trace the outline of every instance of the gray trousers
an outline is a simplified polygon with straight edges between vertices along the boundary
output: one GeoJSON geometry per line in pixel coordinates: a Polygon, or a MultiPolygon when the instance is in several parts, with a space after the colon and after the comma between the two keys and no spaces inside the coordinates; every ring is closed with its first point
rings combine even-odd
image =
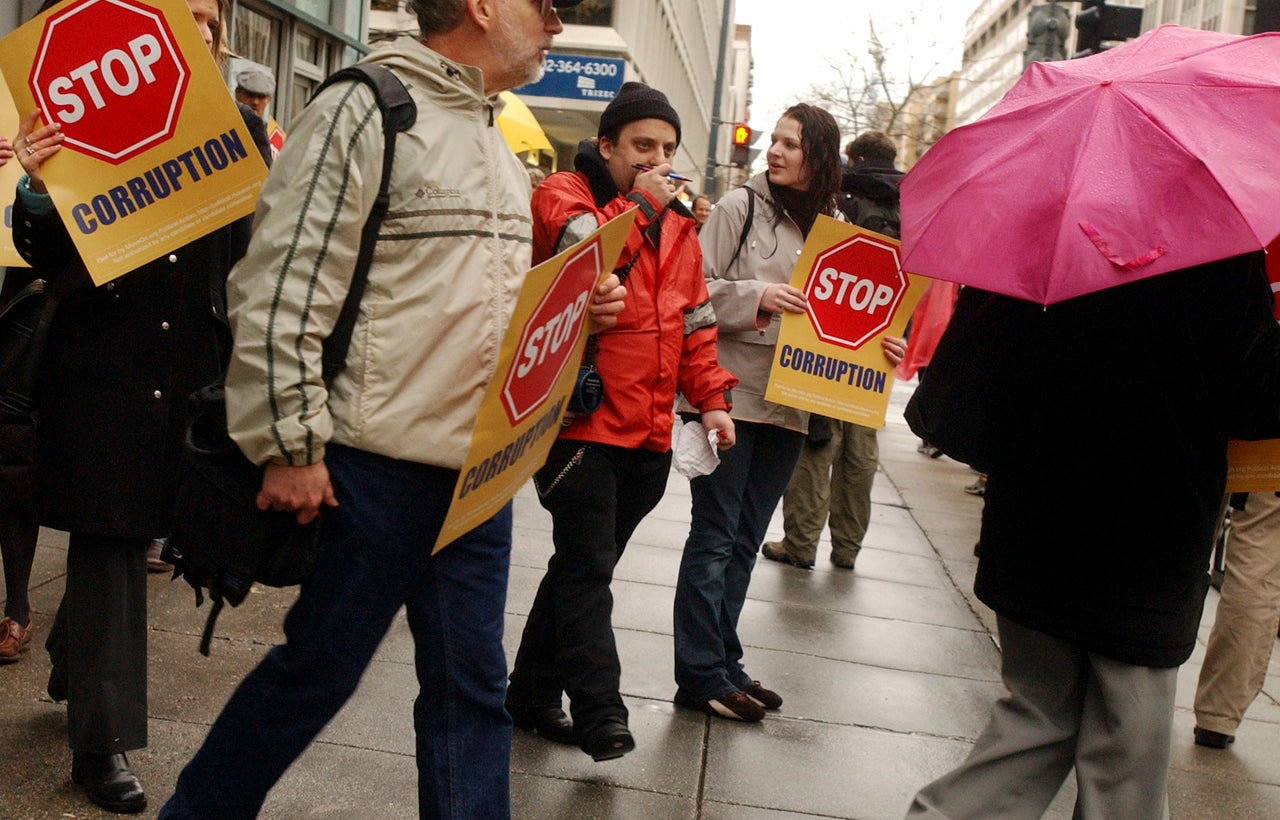
{"type": "Polygon", "coordinates": [[[1177,668],[1153,668],[1131,665],[1105,658],[1001,617],[997,620],[1003,653],[1002,678],[1010,694],[995,703],[992,718],[961,765],[920,790],[906,816],[934,818],[1038,818],[1044,814],[1074,765],[1078,788],[1075,817],[1168,820],[1166,792],[1177,668]]]}
{"type": "Polygon", "coordinates": [[[1251,493],[1243,511],[1234,511],[1228,537],[1223,584],[1198,683],[1194,704],[1197,725],[1202,728],[1233,736],[1247,709],[1262,689],[1280,621],[1280,498],[1269,492],[1251,493]]]}

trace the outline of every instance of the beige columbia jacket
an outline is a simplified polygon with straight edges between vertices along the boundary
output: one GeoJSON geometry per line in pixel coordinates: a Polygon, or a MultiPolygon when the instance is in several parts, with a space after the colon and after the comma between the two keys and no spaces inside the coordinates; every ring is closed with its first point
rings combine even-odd
{"type": "Polygon", "coordinates": [[[250,248],[228,279],[228,307],[235,343],[227,378],[229,432],[252,462],[303,465],[321,460],[330,441],[391,457],[455,469],[464,461],[479,401],[495,372],[499,346],[532,256],[528,177],[494,123],[502,103],[484,95],[480,70],[450,61],[410,38],[401,38],[364,58],[391,68],[406,83],[417,106],[417,124],[397,138],[389,211],[381,230],[345,369],[328,390],[321,377],[322,342],[336,322],[353,271],[361,230],[377,193],[383,154],[381,120],[372,90],[362,83],[338,84],[324,91],[303,113],[274,164],[258,204],[250,248]]]}

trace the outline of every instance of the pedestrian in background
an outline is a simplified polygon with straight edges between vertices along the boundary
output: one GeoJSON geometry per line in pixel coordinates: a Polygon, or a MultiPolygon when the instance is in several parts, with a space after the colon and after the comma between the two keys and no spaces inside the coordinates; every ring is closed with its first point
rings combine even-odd
{"type": "MultiPolygon", "coordinates": [[[[421,817],[502,818],[509,816],[510,719],[504,708],[506,666],[502,639],[511,539],[511,505],[432,555],[468,450],[479,404],[495,372],[499,349],[529,265],[531,239],[528,176],[494,124],[502,90],[537,80],[561,20],[548,1],[412,0],[422,37],[392,40],[363,59],[393,71],[408,87],[417,111],[415,124],[397,140],[387,212],[345,368],[328,386],[322,376],[322,341],[334,326],[346,297],[364,225],[378,195],[383,159],[383,135],[375,92],[364,83],[338,83],[323,91],[306,107],[261,194],[250,249],[228,282],[235,345],[226,380],[229,432],[250,460],[265,467],[259,507],[295,512],[303,524],[321,515],[319,560],[284,622],[285,643],[272,649],[239,686],[184,769],[161,818],[251,817],[258,814],[270,789],[349,698],[402,606],[414,637],[419,688],[413,711],[418,771],[418,810],[421,817]]],[[[603,284],[590,312],[606,324],[622,307],[616,279],[603,284]]]]}
{"type": "Polygon", "coordinates": [[[693,199],[691,209],[695,222],[695,230],[700,233],[711,213],[712,209],[712,203],[710,198],[705,195],[698,195],[693,199]]]}
{"type": "MultiPolygon", "coordinates": [[[[58,123],[44,123],[38,110],[24,119],[14,143],[25,172],[14,207],[14,242],[37,275],[61,295],[58,310],[49,329],[40,371],[35,488],[40,524],[69,532],[65,592],[46,643],[52,664],[47,692],[56,701],[66,700],[72,778],[98,806],[120,813],[145,809],[146,795],[124,752],[147,746],[147,548],[153,539],[169,533],[187,415],[187,396],[221,375],[230,341],[225,327],[224,284],[228,271],[244,252],[250,228],[249,216],[216,230],[101,287],[95,287],[47,192],[42,165],[61,150],[63,137],[58,123]]],[[[219,61],[225,59],[223,0],[186,0],[206,45],[219,61]]],[[[263,123],[249,110],[240,111],[264,158],[268,158],[263,123]]]]}
{"type": "Polygon", "coordinates": [[[1262,689],[1280,625],[1280,497],[1270,492],[1257,492],[1238,499],[1240,506],[1232,512],[1227,537],[1223,579],[1212,629],[1209,636],[1194,701],[1196,720],[1194,739],[1197,745],[1221,749],[1235,741],[1235,733],[1246,711],[1262,689]]]}
{"type": "MultiPolygon", "coordinates": [[[[877,432],[874,428],[811,414],[805,443],[783,497],[784,539],[763,544],[760,552],[765,558],[805,569],[813,568],[823,527],[829,523],[831,532],[831,563],[838,568],[852,571],[870,523],[872,487],[879,459],[877,432]]],[[[903,174],[894,167],[897,148],[884,132],[867,131],[850,142],[846,148],[849,165],[842,178],[841,210],[850,222],[893,238],[899,237],[898,183],[903,174]]],[[[903,359],[907,343],[899,337],[884,337],[882,348],[890,366],[897,366],[903,359]]]]}
{"type": "Polygon", "coordinates": [[[737,626],[758,552],[773,512],[789,480],[803,444],[809,414],[763,399],[782,313],[805,311],[805,295],[789,284],[796,258],[819,213],[839,218],[840,171],[840,133],[832,116],[821,108],[801,103],[786,110],[775,127],[767,154],[769,169],[723,197],[699,237],[703,251],[703,270],[719,326],[718,358],[739,379],[732,412],[738,439],[712,474],[691,479],[692,525],[682,556],[674,603],[676,704],[731,719],[758,721],[782,704],[782,698],[745,672],[737,626]]]}
{"type": "Polygon", "coordinates": [[[587,357],[605,380],[603,403],[592,413],[571,416],[534,479],[540,502],[552,515],[555,550],[533,602],[511,673],[508,707],[518,727],[535,730],[553,740],[574,741],[596,761],[616,758],[634,748],[625,705],[619,691],[621,670],[611,622],[613,571],[637,525],[663,497],[670,469],[676,391],[700,411],[703,428],[716,434],[721,451],[734,445],[734,425],[728,414],[735,377],[717,364],[715,316],[702,275],[702,259],[692,215],[679,200],[676,182],[667,176],[681,137],[679,116],[663,93],[637,82],[626,82],[602,114],[597,141],[582,141],[572,170],[551,175],[534,193],[534,262],[539,262],[580,241],[610,219],[631,209],[638,211],[617,265],[631,295],[614,328],[591,337],[587,357]],[[561,709],[562,690],[570,697],[572,724],[561,709]]]}

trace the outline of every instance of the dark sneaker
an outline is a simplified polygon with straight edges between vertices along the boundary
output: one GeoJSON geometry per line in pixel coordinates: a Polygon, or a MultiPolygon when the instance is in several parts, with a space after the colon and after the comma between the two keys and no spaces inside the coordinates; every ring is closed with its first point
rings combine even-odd
{"type": "Polygon", "coordinates": [[[787,564],[802,569],[812,569],[815,564],[811,561],[806,562],[795,558],[779,542],[767,542],[762,545],[761,554],[767,559],[778,562],[787,564]]]}
{"type": "Polygon", "coordinates": [[[1235,738],[1233,735],[1225,734],[1205,729],[1199,727],[1195,727],[1194,732],[1194,740],[1196,745],[1202,746],[1215,749],[1224,749],[1229,745],[1235,742],[1235,738]]]}
{"type": "Polygon", "coordinates": [[[740,691],[746,695],[766,710],[775,710],[781,707],[783,700],[777,693],[762,686],[759,681],[753,680],[749,686],[740,691]]]}
{"type": "Polygon", "coordinates": [[[700,708],[706,713],[728,719],[750,722],[760,722],[765,716],[765,711],[763,707],[743,691],[737,690],[726,695],[706,701],[700,708]]]}
{"type": "Polygon", "coordinates": [[[836,567],[847,570],[853,570],[855,566],[855,559],[835,556],[831,556],[831,563],[836,567]]]}

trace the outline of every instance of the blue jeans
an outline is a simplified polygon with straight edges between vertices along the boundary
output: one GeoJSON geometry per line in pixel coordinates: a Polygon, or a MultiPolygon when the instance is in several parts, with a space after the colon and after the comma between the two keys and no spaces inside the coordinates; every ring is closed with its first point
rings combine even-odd
{"type": "Polygon", "coordinates": [[[174,794],[159,814],[165,818],[255,817],[272,786],[349,698],[400,607],[404,605],[415,643],[415,664],[420,690],[414,708],[421,818],[509,818],[509,767],[511,724],[504,708],[506,665],[502,639],[512,526],[511,505],[434,556],[430,551],[450,504],[457,472],[331,445],[325,459],[339,504],[323,513],[319,564],[284,621],[285,644],[274,647],[237,688],[200,749],[180,774],[174,794]]]}
{"type": "Polygon", "coordinates": [[[721,462],[712,474],[692,479],[692,523],[681,561],[674,602],[674,625],[676,701],[691,706],[748,687],[752,680],[742,666],[743,649],[736,630],[758,552],[773,513],[788,484],[804,442],[804,434],[771,425],[736,420],[736,445],[721,454],[721,462]]]}

